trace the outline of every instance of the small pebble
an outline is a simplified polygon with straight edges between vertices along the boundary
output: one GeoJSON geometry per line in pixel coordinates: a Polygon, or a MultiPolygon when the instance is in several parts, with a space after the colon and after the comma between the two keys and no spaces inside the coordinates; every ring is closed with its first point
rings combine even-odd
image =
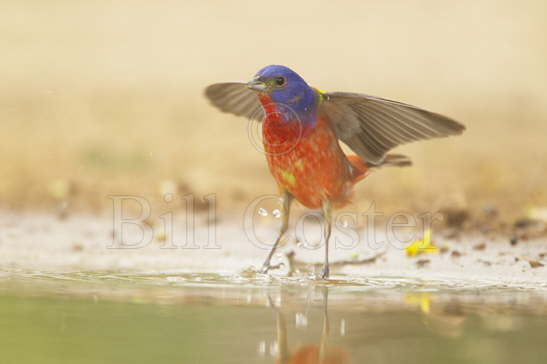
{"type": "Polygon", "coordinates": [[[151,228],[154,227],[155,224],[153,220],[149,218],[142,220],[141,222],[143,225],[151,228]]]}
{"type": "Polygon", "coordinates": [[[544,267],[544,264],[538,261],[534,260],[530,260],[528,261],[531,267],[533,268],[544,267]]]}
{"type": "Polygon", "coordinates": [[[430,260],[428,259],[421,259],[417,261],[416,260],[416,264],[418,268],[421,268],[430,263],[430,260]]]}
{"type": "Polygon", "coordinates": [[[84,246],[82,244],[78,243],[74,243],[72,246],[72,250],[75,252],[80,252],[84,250],[84,246]]]}
{"type": "Polygon", "coordinates": [[[491,262],[481,259],[480,259],[477,261],[485,265],[486,266],[491,266],[492,264],[491,262]]]}

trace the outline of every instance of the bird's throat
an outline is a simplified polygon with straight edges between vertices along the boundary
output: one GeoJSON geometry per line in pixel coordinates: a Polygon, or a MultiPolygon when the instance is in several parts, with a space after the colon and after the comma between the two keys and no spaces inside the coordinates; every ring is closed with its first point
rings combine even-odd
{"type": "Polygon", "coordinates": [[[277,104],[271,100],[268,95],[260,95],[259,98],[265,112],[265,118],[263,122],[262,130],[264,147],[267,154],[272,155],[280,155],[292,152],[297,148],[301,141],[313,132],[315,123],[303,117],[289,108],[283,105],[277,104]]]}
{"type": "Polygon", "coordinates": [[[258,95],[261,104],[265,112],[265,121],[272,126],[282,126],[282,124],[290,124],[299,123],[301,128],[308,129],[313,127],[316,122],[316,114],[314,108],[310,107],[309,110],[299,111],[294,107],[289,104],[276,103],[268,94],[262,93],[258,95]]]}

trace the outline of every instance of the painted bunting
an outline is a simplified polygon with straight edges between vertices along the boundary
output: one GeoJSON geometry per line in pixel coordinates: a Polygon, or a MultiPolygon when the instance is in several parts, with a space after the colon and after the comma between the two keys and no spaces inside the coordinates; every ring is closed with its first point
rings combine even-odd
{"type": "Polygon", "coordinates": [[[314,344],[306,344],[297,346],[293,350],[289,350],[289,335],[285,316],[281,310],[281,307],[277,307],[271,297],[268,296],[269,305],[276,312],[276,338],[278,346],[276,364],[343,364],[350,363],[350,357],[348,352],[340,346],[331,346],[330,331],[330,323],[328,309],[328,287],[324,285],[321,289],[323,298],[322,309],[322,326],[320,339],[318,345],[314,344]]]}
{"type": "Polygon", "coordinates": [[[302,77],[287,67],[278,65],[270,65],[259,70],[251,81],[244,83],[219,83],[208,86],[205,91],[206,97],[221,111],[261,121],[264,148],[270,171],[278,185],[282,199],[282,224],[280,232],[261,270],[264,274],[270,269],[270,261],[281,239],[288,229],[291,202],[295,199],[310,209],[322,209],[325,222],[324,227],[325,259],[321,275],[325,280],[329,276],[328,251],[332,220],[332,208],[342,207],[350,201],[353,185],[364,178],[371,169],[386,165],[399,166],[411,165],[410,159],[402,155],[385,153],[398,145],[419,140],[460,134],[466,129],[463,125],[445,116],[403,103],[363,94],[340,92],[326,92],[308,85],[302,77]],[[339,139],[354,151],[357,155],[345,155],[340,146],[339,139]]]}

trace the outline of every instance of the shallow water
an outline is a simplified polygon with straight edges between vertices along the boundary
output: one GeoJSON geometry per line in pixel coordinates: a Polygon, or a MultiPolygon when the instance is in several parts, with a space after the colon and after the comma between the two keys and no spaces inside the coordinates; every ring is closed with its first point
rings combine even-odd
{"type": "Polygon", "coordinates": [[[357,280],[340,275],[332,283],[301,278],[278,278],[266,276],[242,276],[172,272],[122,274],[111,272],[49,274],[44,272],[12,271],[0,275],[0,341],[2,345],[2,363],[271,363],[277,362],[298,363],[338,363],[460,363],[545,363],[547,356],[544,336],[547,329],[547,294],[546,290],[480,285],[464,289],[446,282],[414,280],[395,277],[374,277],[357,280]]]}

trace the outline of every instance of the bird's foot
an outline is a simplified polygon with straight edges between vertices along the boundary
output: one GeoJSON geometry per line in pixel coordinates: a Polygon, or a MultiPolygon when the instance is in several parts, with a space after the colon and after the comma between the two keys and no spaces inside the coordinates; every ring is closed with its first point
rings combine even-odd
{"type": "Polygon", "coordinates": [[[273,265],[269,264],[267,265],[265,264],[259,271],[259,273],[263,274],[267,274],[268,272],[272,270],[276,270],[281,268],[286,264],[282,263],[280,263],[273,265]]]}
{"type": "Polygon", "coordinates": [[[267,274],[268,272],[271,268],[270,264],[266,264],[266,262],[259,271],[259,273],[263,274],[267,274]]]}
{"type": "Polygon", "coordinates": [[[323,279],[328,279],[329,277],[329,273],[330,273],[328,264],[324,264],[322,268],[321,277],[323,279]]]}

